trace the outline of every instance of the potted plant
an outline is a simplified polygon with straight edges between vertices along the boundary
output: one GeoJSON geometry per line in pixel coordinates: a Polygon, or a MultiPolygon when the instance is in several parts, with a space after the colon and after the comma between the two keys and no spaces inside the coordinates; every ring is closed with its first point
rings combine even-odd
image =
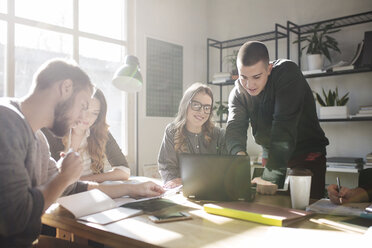
{"type": "Polygon", "coordinates": [[[333,50],[342,53],[338,47],[338,43],[335,38],[328,35],[340,31],[340,29],[335,30],[331,30],[333,27],[334,23],[328,24],[321,28],[321,23],[318,23],[314,28],[309,35],[302,36],[299,40],[294,41],[293,43],[303,42],[305,41],[308,43],[303,47],[301,49],[301,55],[303,50],[306,49],[307,58],[308,64],[308,69],[311,70],[321,69],[323,67],[324,59],[323,54],[331,63],[332,61],[329,50],[333,50]]]}
{"type": "Polygon", "coordinates": [[[320,119],[331,119],[348,118],[348,110],[346,105],[349,99],[348,94],[350,93],[349,92],[344,95],[343,97],[339,98],[338,91],[338,90],[337,86],[335,91],[328,90],[328,95],[322,88],[322,92],[324,99],[317,93],[316,94],[316,99],[321,106],[320,109],[320,119]]]}
{"type": "Polygon", "coordinates": [[[216,111],[216,116],[217,116],[220,121],[221,119],[221,115],[223,121],[227,120],[228,110],[227,102],[226,101],[222,102],[220,101],[216,101],[216,105],[213,108],[214,111],[216,111]]]}
{"type": "Polygon", "coordinates": [[[225,58],[226,63],[228,63],[230,65],[231,69],[231,73],[232,77],[230,78],[235,79],[239,78],[238,77],[238,73],[237,64],[236,64],[238,52],[240,50],[233,50],[232,54],[227,55],[225,58]]]}

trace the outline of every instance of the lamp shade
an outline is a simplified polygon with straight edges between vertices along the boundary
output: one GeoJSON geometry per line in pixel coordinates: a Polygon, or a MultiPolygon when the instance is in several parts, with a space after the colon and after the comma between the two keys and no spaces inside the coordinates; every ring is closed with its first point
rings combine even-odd
{"type": "Polygon", "coordinates": [[[142,86],[142,76],[140,72],[139,63],[138,58],[134,56],[130,55],[129,55],[125,57],[125,62],[123,66],[122,66],[116,71],[112,80],[113,85],[119,89],[120,90],[127,92],[137,92],[141,90],[142,86]]]}

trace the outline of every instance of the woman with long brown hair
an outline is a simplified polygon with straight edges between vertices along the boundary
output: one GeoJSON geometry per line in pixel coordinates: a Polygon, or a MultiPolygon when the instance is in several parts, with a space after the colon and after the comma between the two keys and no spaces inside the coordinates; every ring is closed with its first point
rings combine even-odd
{"type": "Polygon", "coordinates": [[[61,139],[52,136],[45,130],[43,130],[48,140],[50,146],[50,150],[53,158],[58,161],[60,151],[66,152],[71,148],[75,151],[79,152],[83,161],[84,169],[82,173],[81,180],[100,182],[106,181],[125,180],[129,178],[130,172],[127,161],[120,148],[111,134],[108,130],[108,124],[106,123],[107,105],[105,98],[101,90],[97,89],[93,97],[90,102],[88,110],[85,112],[83,120],[76,126],[70,130],[68,134],[61,139]]]}
{"type": "Polygon", "coordinates": [[[215,126],[212,120],[213,96],[211,89],[206,85],[199,83],[194,83],[186,90],[180,102],[178,113],[174,121],[167,125],[162,143],[159,151],[158,160],[159,171],[166,188],[172,188],[182,184],[180,176],[177,154],[182,153],[217,154],[225,153],[224,138],[224,130],[215,126]]]}

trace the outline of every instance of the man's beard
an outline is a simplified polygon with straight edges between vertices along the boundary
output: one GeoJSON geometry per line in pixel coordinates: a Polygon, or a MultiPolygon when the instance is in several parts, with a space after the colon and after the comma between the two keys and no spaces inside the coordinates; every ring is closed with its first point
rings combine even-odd
{"type": "Polygon", "coordinates": [[[50,129],[50,130],[54,135],[58,137],[62,137],[67,134],[67,133],[71,127],[70,126],[68,114],[71,110],[71,106],[73,101],[70,100],[72,99],[68,99],[62,103],[58,103],[55,109],[54,114],[54,121],[53,125],[50,129]]]}

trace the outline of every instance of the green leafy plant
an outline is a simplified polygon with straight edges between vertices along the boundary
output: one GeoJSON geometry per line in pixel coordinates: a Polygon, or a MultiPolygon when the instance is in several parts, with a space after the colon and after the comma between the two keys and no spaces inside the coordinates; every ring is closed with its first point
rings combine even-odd
{"type": "Polygon", "coordinates": [[[338,48],[338,44],[337,40],[329,35],[330,34],[335,33],[340,31],[340,29],[332,30],[334,23],[328,24],[324,26],[326,27],[321,28],[321,22],[315,26],[313,30],[311,30],[311,34],[303,36],[300,39],[293,42],[294,43],[302,42],[307,41],[307,45],[301,48],[301,52],[307,48],[306,53],[309,54],[322,54],[331,62],[331,58],[329,50],[334,50],[341,53],[340,49],[338,48]]]}
{"type": "Polygon", "coordinates": [[[213,108],[214,111],[216,111],[216,115],[219,117],[223,115],[224,114],[228,114],[228,108],[227,103],[226,101],[222,102],[220,101],[216,101],[216,104],[213,108]]]}
{"type": "Polygon", "coordinates": [[[348,95],[349,93],[349,92],[344,95],[343,97],[339,98],[338,91],[338,90],[337,86],[335,91],[328,90],[328,95],[322,88],[322,92],[324,99],[317,93],[315,93],[316,95],[316,99],[321,106],[342,106],[346,105],[349,99],[348,95]]]}
{"type": "Polygon", "coordinates": [[[233,49],[232,54],[227,55],[225,58],[226,63],[229,63],[232,69],[232,71],[231,69],[232,75],[237,75],[238,73],[237,64],[236,66],[237,58],[237,57],[239,50],[234,50],[233,49]]]}

